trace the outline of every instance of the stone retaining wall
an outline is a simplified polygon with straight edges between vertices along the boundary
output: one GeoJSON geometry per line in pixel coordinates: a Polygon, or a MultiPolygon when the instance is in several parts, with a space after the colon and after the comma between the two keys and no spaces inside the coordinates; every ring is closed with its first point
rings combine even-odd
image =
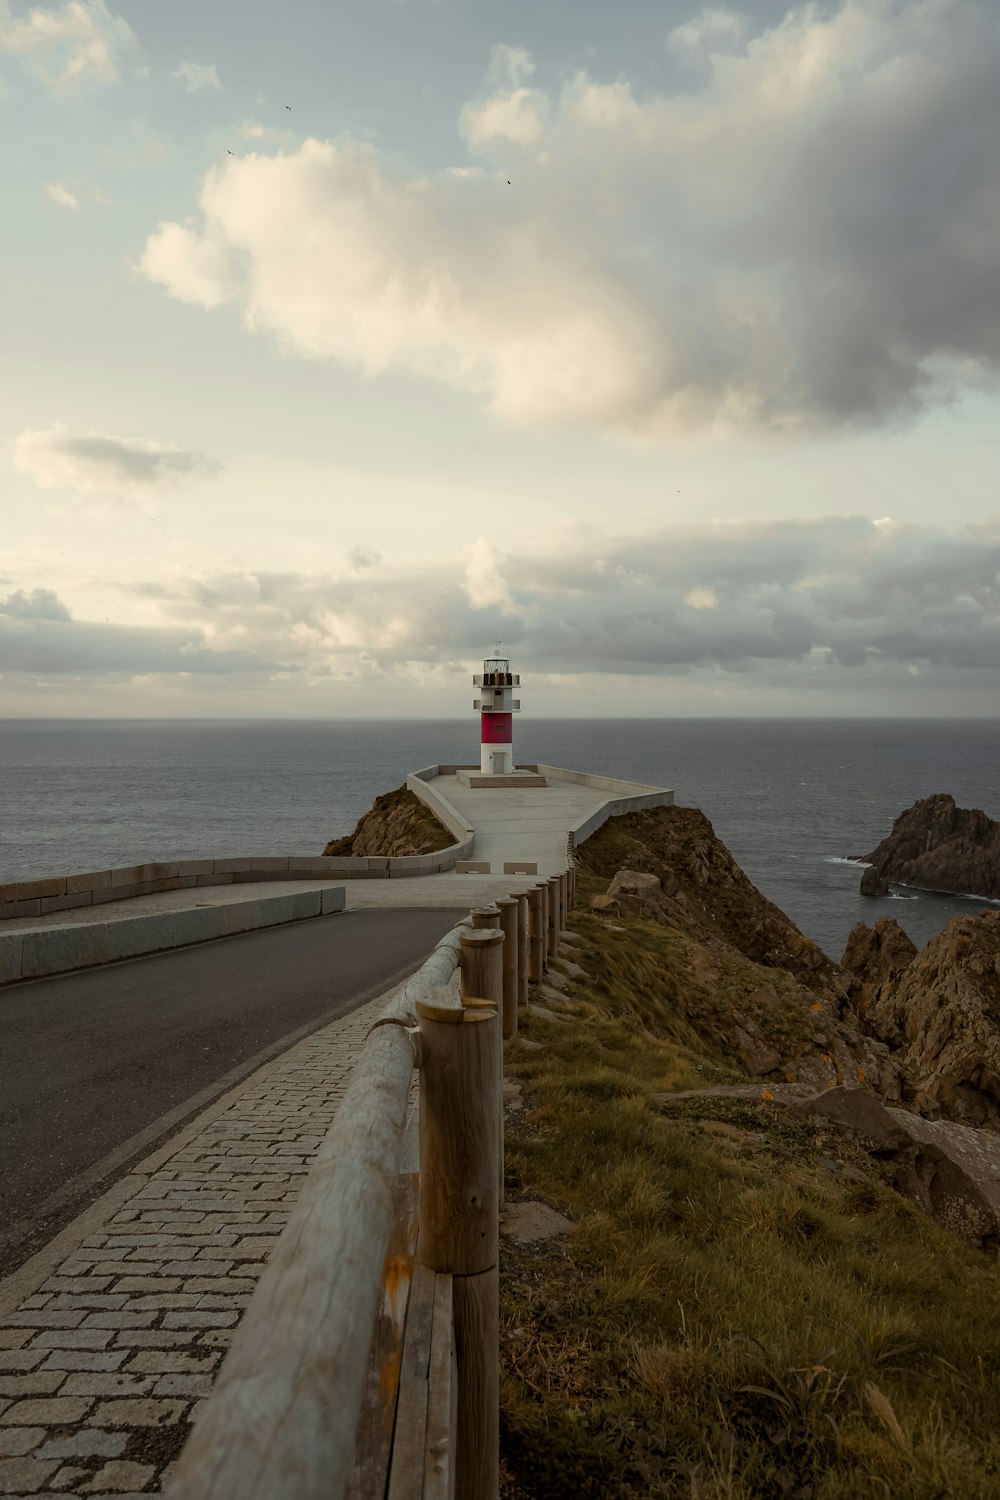
{"type": "Polygon", "coordinates": [[[331,886],[313,891],[297,892],[183,910],[168,911],[118,918],[112,921],[48,927],[0,933],[0,985],[84,968],[342,911],[347,907],[344,886],[331,886]]]}
{"type": "Polygon", "coordinates": [[[224,884],[281,880],[339,880],[404,878],[449,870],[472,850],[471,835],[452,846],[426,855],[388,857],[361,857],[289,856],[183,860],[152,863],[0,885],[0,921],[37,916],[166,891],[224,884]]]}

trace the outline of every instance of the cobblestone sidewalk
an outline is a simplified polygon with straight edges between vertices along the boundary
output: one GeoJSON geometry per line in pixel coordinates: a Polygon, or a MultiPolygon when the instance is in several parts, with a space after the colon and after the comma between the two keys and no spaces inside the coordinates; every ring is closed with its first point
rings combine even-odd
{"type": "Polygon", "coordinates": [[[387,1003],[384,995],[313,1035],[253,1075],[147,1160],[0,1287],[0,1496],[146,1496],[160,1492],[166,1470],[179,1454],[260,1274],[341,1100],[370,1025],[387,1003]]]}

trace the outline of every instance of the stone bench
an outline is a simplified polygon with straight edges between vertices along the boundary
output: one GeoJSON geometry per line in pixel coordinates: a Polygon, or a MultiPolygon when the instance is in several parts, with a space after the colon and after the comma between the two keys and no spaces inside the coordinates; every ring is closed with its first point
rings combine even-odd
{"type": "Polygon", "coordinates": [[[538,872],[537,862],[521,861],[504,861],[503,874],[513,874],[536,875],[538,872]]]}
{"type": "Polygon", "coordinates": [[[471,873],[488,874],[492,871],[489,861],[475,861],[467,860],[465,861],[457,861],[455,867],[456,873],[471,873]]]}

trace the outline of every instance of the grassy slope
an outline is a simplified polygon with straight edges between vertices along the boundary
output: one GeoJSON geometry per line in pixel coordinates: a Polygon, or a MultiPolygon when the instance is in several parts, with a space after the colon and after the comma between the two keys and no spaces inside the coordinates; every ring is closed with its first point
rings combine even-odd
{"type": "Polygon", "coordinates": [[[766,1101],[717,1098],[664,1102],[664,1091],[746,1081],[691,1001],[689,956],[683,936],[663,923],[625,917],[618,933],[585,909],[607,879],[580,873],[580,902],[570,925],[584,940],[578,956],[591,977],[571,985],[569,1020],[528,1019],[528,1035],[545,1043],[544,1052],[509,1051],[507,1075],[522,1080],[527,1108],[509,1123],[506,1141],[508,1196],[543,1198],[579,1222],[566,1242],[534,1247],[504,1246],[501,1283],[502,1424],[505,1465],[523,1494],[538,1497],[793,1497],[797,1500],[1000,1496],[1000,1282],[995,1264],[960,1244],[897,1194],[871,1161],[766,1101]]]}

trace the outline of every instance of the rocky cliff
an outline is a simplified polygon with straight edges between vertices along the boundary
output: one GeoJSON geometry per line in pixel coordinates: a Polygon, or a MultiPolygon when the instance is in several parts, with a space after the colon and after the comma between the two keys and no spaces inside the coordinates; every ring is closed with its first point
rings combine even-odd
{"type": "Polygon", "coordinates": [[[681,1011],[697,1031],[752,1074],[778,1087],[864,1086],[885,1103],[901,1103],[926,1117],[1000,1130],[1000,911],[955,919],[920,952],[895,921],[881,920],[872,929],[861,923],[852,931],[841,964],[834,963],[751,883],[700,810],[676,806],[611,819],[576,852],[581,869],[611,882],[594,900],[594,909],[612,921],[641,917],[669,928],[675,944],[676,969],[662,977],[663,986],[673,985],[681,1011]]]}
{"type": "Polygon", "coordinates": [[[872,931],[860,923],[851,933],[843,963],[853,969],[852,998],[857,1004],[866,1031],[887,1045],[898,1072],[901,1099],[923,1115],[1000,1130],[1000,911],[986,910],[979,914],[955,919],[918,953],[894,922],[880,921],[872,931]]]}
{"type": "Polygon", "coordinates": [[[676,985],[677,1001],[688,1021],[725,1055],[738,1058],[747,1071],[761,1078],[815,1088],[841,1083],[866,1084],[883,1099],[898,1100],[897,1070],[886,1042],[867,1034],[850,995],[853,976],[835,963],[754,887],[700,810],[673,806],[612,818],[576,851],[581,868],[612,882],[609,891],[595,899],[595,909],[614,919],[616,912],[651,917],[666,926],[674,937],[676,966],[661,982],[676,985]],[[659,889],[640,879],[655,876],[659,889]]]}
{"type": "Polygon", "coordinates": [[[378,796],[370,811],[362,816],[352,834],[330,840],[322,854],[329,856],[384,856],[395,857],[431,853],[455,843],[453,835],[439,822],[425,805],[404,785],[394,791],[378,796]]]}
{"type": "Polygon", "coordinates": [[[869,854],[861,858],[874,869],[866,871],[861,886],[864,894],[877,894],[886,881],[928,889],[1000,898],[1000,824],[978,809],[959,809],[950,795],[938,793],[916,803],[897,818],[889,835],[869,854]]]}
{"type": "Polygon", "coordinates": [[[1000,910],[956,919],[920,952],[894,920],[855,926],[840,964],[833,963],[754,887],[699,810],[666,808],[612,819],[576,851],[592,914],[609,927],[608,944],[633,945],[635,957],[624,969],[620,958],[607,972],[604,993],[657,994],[663,1010],[644,1019],[652,1035],[671,1035],[696,1049],[708,1043],[722,1063],[758,1080],[755,1091],[731,1084],[704,1089],[700,1097],[756,1096],[855,1136],[891,1174],[892,1182],[922,1210],[969,1243],[995,1252],[1000,1236],[1000,910]]]}

